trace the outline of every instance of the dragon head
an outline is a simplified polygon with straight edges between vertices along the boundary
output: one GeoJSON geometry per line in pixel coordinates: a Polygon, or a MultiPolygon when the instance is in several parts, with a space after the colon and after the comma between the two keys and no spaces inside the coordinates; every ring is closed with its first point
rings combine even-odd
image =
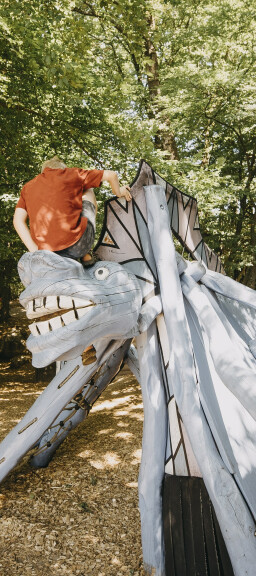
{"type": "Polygon", "coordinates": [[[90,268],[86,269],[79,263],[71,259],[62,257],[52,252],[44,251],[38,251],[33,253],[25,253],[19,261],[18,268],[20,277],[25,289],[20,296],[20,303],[25,308],[27,317],[33,321],[30,326],[31,334],[27,341],[27,347],[32,353],[32,362],[35,367],[43,367],[57,360],[68,360],[81,355],[85,348],[97,341],[105,338],[123,339],[136,323],[141,309],[142,301],[142,295],[139,283],[134,275],[115,262],[99,262],[90,268]]]}

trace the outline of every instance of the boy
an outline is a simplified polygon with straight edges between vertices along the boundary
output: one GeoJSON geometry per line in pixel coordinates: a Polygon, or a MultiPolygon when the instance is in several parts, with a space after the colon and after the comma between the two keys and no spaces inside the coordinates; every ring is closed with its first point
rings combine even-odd
{"type": "Polygon", "coordinates": [[[131,201],[130,187],[126,185],[120,187],[117,174],[109,170],[86,170],[75,168],[69,168],[55,155],[53,158],[43,163],[41,173],[24,186],[15,210],[13,221],[14,226],[22,241],[30,252],[43,249],[53,251],[60,255],[69,257],[77,260],[81,259],[83,266],[91,266],[95,261],[89,252],[93,245],[95,234],[95,222],[97,207],[96,199],[92,188],[100,186],[102,181],[106,181],[110,184],[113,194],[119,197],[125,197],[127,201],[131,201]],[[26,226],[29,217],[30,229],[26,226]]]}

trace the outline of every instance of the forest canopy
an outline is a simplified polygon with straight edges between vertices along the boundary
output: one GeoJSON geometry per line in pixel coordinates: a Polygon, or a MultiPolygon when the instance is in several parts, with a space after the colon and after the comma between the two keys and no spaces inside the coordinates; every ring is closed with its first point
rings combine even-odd
{"type": "MultiPolygon", "coordinates": [[[[256,167],[256,72],[255,67],[256,5],[246,0],[90,0],[22,0],[2,0],[0,8],[0,110],[1,124],[0,183],[1,203],[0,246],[2,297],[6,303],[18,291],[17,262],[24,249],[12,226],[13,211],[23,184],[38,173],[44,160],[57,153],[69,166],[105,168],[117,170],[122,183],[131,181],[135,175],[140,158],[144,158],[162,176],[185,192],[198,198],[200,222],[205,241],[220,255],[227,273],[234,278],[256,288],[256,199],[255,183],[256,167]]],[[[98,194],[102,219],[104,197],[108,195],[107,188],[98,194]]]]}

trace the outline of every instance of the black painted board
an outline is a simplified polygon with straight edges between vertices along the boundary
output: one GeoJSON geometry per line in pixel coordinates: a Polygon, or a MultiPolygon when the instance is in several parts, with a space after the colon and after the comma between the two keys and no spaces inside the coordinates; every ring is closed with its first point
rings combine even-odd
{"type": "Polygon", "coordinates": [[[202,478],[172,476],[166,474],[164,479],[163,492],[163,514],[165,549],[166,576],[234,576],[233,570],[212,504],[202,478]]]}

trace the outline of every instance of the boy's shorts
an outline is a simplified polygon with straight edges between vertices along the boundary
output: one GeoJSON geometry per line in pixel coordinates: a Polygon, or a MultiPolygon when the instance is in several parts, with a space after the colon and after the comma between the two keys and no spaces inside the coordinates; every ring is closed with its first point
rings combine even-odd
{"type": "Polygon", "coordinates": [[[55,253],[65,257],[68,257],[76,260],[82,257],[89,252],[93,245],[95,237],[95,232],[96,210],[94,204],[91,202],[83,199],[82,204],[82,208],[81,217],[87,217],[88,220],[86,229],[81,237],[76,243],[69,247],[59,251],[55,251],[55,253]]]}

